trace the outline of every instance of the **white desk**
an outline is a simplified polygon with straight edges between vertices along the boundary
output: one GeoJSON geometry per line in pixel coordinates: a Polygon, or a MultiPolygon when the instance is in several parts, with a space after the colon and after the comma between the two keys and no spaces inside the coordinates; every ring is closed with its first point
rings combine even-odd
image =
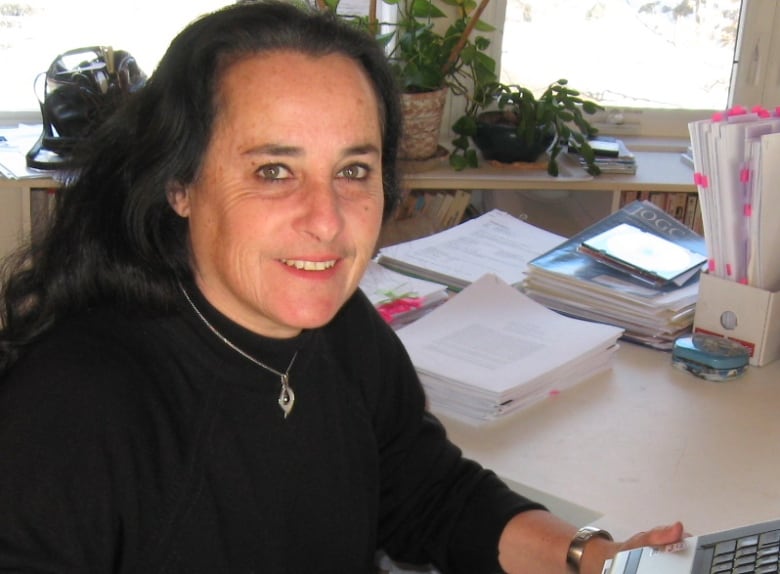
{"type": "Polygon", "coordinates": [[[476,428],[443,418],[451,438],[470,456],[509,479],[603,514],[597,522],[620,537],[680,518],[688,531],[695,534],[754,521],[780,517],[780,360],[761,368],[751,367],[742,378],[726,383],[711,383],[670,367],[670,354],[624,343],[617,353],[613,370],[493,425],[476,428]]]}

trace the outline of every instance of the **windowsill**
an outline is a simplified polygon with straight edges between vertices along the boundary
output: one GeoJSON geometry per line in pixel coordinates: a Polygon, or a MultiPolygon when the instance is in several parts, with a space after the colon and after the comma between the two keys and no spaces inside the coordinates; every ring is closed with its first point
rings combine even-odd
{"type": "Polygon", "coordinates": [[[616,136],[623,141],[630,150],[639,152],[643,151],[658,152],[684,152],[690,144],[689,139],[685,138],[656,137],[630,136],[616,136]]]}

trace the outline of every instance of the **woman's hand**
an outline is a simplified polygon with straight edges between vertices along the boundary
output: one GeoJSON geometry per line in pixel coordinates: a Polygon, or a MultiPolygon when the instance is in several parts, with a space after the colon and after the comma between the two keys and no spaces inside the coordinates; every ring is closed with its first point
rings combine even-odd
{"type": "MultiPolygon", "coordinates": [[[[507,523],[499,542],[499,560],[504,571],[511,574],[523,572],[535,572],[558,573],[570,572],[566,564],[567,551],[576,531],[577,527],[543,510],[530,510],[517,515],[507,523]]],[[[598,536],[591,538],[584,546],[580,568],[580,574],[602,574],[604,562],[620,551],[644,546],[663,547],[680,541],[684,535],[683,526],[679,521],[670,525],[658,527],[648,531],[639,533],[622,542],[614,542],[598,536]]]]}
{"type": "Polygon", "coordinates": [[[685,535],[683,526],[679,521],[670,525],[656,527],[651,530],[635,534],[623,542],[609,542],[603,539],[593,538],[586,545],[582,560],[581,569],[581,574],[601,574],[604,562],[620,551],[647,546],[661,548],[679,542],[685,535]]]}

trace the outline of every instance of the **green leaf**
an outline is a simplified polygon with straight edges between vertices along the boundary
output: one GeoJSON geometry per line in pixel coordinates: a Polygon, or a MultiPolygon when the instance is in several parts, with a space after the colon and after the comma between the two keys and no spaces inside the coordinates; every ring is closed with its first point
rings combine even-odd
{"type": "Polygon", "coordinates": [[[571,138],[574,139],[577,144],[582,144],[585,142],[585,138],[580,132],[576,131],[572,131],[570,135],[571,138]]]}
{"type": "Polygon", "coordinates": [[[467,167],[468,167],[468,163],[465,157],[461,155],[457,155],[451,154],[449,157],[449,165],[457,171],[461,171],[467,167]]]}
{"type": "Polygon", "coordinates": [[[475,29],[481,32],[491,32],[496,30],[496,27],[480,19],[475,25],[475,29]]]}
{"type": "Polygon", "coordinates": [[[444,12],[436,6],[429,0],[412,0],[412,7],[411,12],[413,17],[422,19],[433,18],[441,18],[446,16],[444,12]]]}
{"type": "Polygon", "coordinates": [[[601,174],[601,170],[598,165],[593,164],[589,164],[586,169],[586,172],[590,174],[590,175],[597,176],[601,174]]]}
{"type": "Polygon", "coordinates": [[[594,102],[586,100],[582,102],[583,111],[586,113],[591,115],[595,113],[600,110],[603,110],[604,108],[594,102]]]}
{"type": "Polygon", "coordinates": [[[453,124],[452,128],[455,133],[465,136],[472,136],[476,135],[477,127],[477,123],[475,118],[471,116],[463,115],[453,124]]]}

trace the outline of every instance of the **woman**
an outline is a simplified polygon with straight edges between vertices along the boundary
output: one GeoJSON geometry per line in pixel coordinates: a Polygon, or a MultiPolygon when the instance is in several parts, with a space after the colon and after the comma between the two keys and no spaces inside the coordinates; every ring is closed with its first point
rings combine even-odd
{"type": "MultiPolygon", "coordinates": [[[[571,544],[576,528],[554,518],[540,506],[511,492],[491,473],[461,457],[436,420],[424,410],[424,396],[406,352],[357,287],[396,195],[395,163],[400,121],[393,81],[380,49],[368,38],[330,18],[273,2],[228,7],[193,23],[175,39],[145,88],[98,132],[83,155],[77,176],[61,195],[50,232],[6,280],[0,388],[0,572],[232,572],[370,572],[378,548],[405,562],[432,563],[445,572],[565,572],[567,558],[581,572],[599,573],[601,561],[622,546],[601,536],[571,544]]],[[[670,543],[681,536],[680,524],[636,536],[628,545],[670,543]]]]}

